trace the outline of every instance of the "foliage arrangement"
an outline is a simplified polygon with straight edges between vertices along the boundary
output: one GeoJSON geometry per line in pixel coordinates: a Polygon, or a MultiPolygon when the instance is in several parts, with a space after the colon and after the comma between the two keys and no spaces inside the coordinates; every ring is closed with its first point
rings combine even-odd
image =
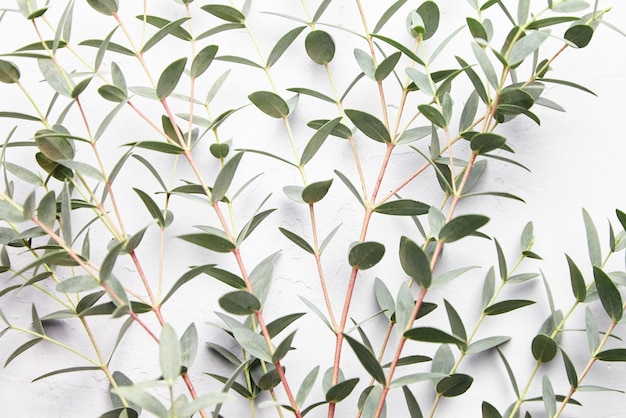
{"type": "Polygon", "coordinates": [[[438,2],[397,0],[383,6],[373,1],[301,3],[300,16],[285,15],[273,2],[141,1],[96,0],[56,2],[17,0],[13,9],[4,9],[0,26],[17,21],[36,41],[3,53],[0,65],[3,98],[1,166],[4,183],[0,193],[1,337],[21,335],[22,341],[3,362],[5,368],[17,367],[38,347],[63,350],[75,365],[61,368],[46,362],[33,381],[89,374],[104,376],[103,397],[110,397],[110,408],[99,417],[222,417],[235,403],[248,409],[248,416],[435,417],[442,402],[455,403],[484,376],[464,373],[465,365],[480,353],[502,370],[509,397],[481,398],[481,407],[464,413],[485,418],[545,416],[560,417],[566,408],[578,408],[577,391],[610,389],[584,382],[596,362],[626,362],[626,348],[614,338],[626,307],[619,290],[626,284],[625,272],[605,271],[609,259],[626,248],[626,213],[617,210],[610,227],[608,252],[603,250],[592,218],[584,211],[590,261],[566,257],[573,295],[571,307],[554,307],[548,281],[538,271],[532,222],[524,228],[516,257],[480,229],[489,222],[489,207],[470,214],[458,208],[475,198],[523,200],[505,190],[493,190],[488,166],[526,168],[513,154],[517,138],[507,138],[503,124],[540,123],[537,109],[564,110],[545,96],[549,86],[592,92],[574,81],[559,79],[553,67],[561,55],[587,46],[597,29],[618,29],[603,19],[608,9],[579,0],[438,2]],[[526,294],[530,282],[544,283],[550,310],[542,324],[523,324],[538,331],[527,345],[535,364],[523,377],[516,374],[506,348],[515,330],[484,333],[483,323],[538,302],[526,294]],[[432,289],[445,289],[476,267],[485,270],[475,306],[478,318],[460,314],[452,294],[429,301],[432,289]],[[470,251],[477,240],[492,241],[494,266],[469,266],[447,259],[443,249],[470,251]],[[131,335],[143,334],[149,380],[120,369],[131,335]],[[278,274],[296,281],[317,282],[307,294],[289,295],[288,312],[272,299],[278,274]],[[584,362],[571,360],[563,333],[570,328],[586,334],[590,346],[584,362]],[[312,323],[323,325],[313,361],[299,350],[299,335],[320,331],[312,323]],[[334,20],[328,11],[338,3],[349,3],[360,30],[334,20]],[[444,19],[446,7],[466,7],[469,17],[456,28],[444,19]],[[367,294],[371,295],[368,316],[354,317],[355,294],[367,294]],[[285,255],[302,257],[298,271],[282,270],[285,255]],[[19,302],[29,304],[31,318],[9,316],[19,302]],[[224,139],[240,126],[248,127],[256,137],[224,139]],[[77,17],[92,24],[86,37],[76,38],[77,17]],[[256,27],[253,22],[261,12],[276,25],[256,27]],[[192,311],[189,317],[168,307],[176,303],[192,311]],[[283,85],[286,71],[301,84],[283,85]],[[583,324],[571,323],[579,311],[585,311],[583,324]],[[516,298],[504,297],[509,287],[515,287],[516,298]],[[258,43],[259,32],[270,41],[258,43]]]}

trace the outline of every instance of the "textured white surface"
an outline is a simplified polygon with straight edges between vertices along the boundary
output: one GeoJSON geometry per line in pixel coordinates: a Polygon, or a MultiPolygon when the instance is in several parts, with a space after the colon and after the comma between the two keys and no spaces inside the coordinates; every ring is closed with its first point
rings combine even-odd
{"type": "MultiPolygon", "coordinates": [[[[624,110],[626,106],[626,38],[601,26],[589,47],[578,51],[568,50],[552,65],[554,77],[581,83],[598,94],[598,98],[557,84],[548,87],[545,96],[567,108],[566,114],[538,107],[541,127],[522,117],[500,129],[516,152],[515,158],[532,170],[532,174],[511,165],[492,161],[479,189],[483,191],[505,191],[522,197],[526,203],[490,198],[463,201],[458,213],[484,213],[492,219],[483,231],[498,238],[511,265],[517,256],[520,230],[530,221],[534,222],[536,239],[534,250],[544,258],[543,262],[524,262],[519,272],[543,272],[552,287],[557,309],[569,310],[572,300],[564,253],[568,253],[582,268],[587,281],[591,280],[581,210],[584,206],[596,222],[607,252],[607,217],[616,226],[614,208],[626,210],[624,110]]],[[[93,417],[109,408],[106,379],[100,374],[78,373],[54,377],[30,384],[31,379],[53,369],[83,365],[77,358],[49,344],[40,344],[0,371],[0,414],[4,417],[93,417]]],[[[267,194],[273,193],[265,207],[278,209],[243,246],[247,270],[288,243],[277,231],[278,225],[310,237],[308,211],[286,198],[280,189],[287,184],[302,184],[296,170],[259,156],[247,155],[234,183],[239,186],[256,173],[265,173],[236,204],[237,225],[242,226],[267,194]]],[[[209,279],[198,279],[187,284],[163,311],[180,335],[190,322],[196,322],[201,342],[192,377],[199,391],[219,390],[219,386],[203,372],[226,374],[229,369],[202,345],[217,339],[227,346],[235,345],[209,322],[217,323],[217,300],[227,289],[209,279]]],[[[454,303],[469,330],[479,316],[482,281],[489,266],[497,262],[492,242],[472,238],[447,247],[438,272],[471,265],[482,267],[427,295],[427,300],[441,305],[427,323],[448,329],[442,298],[454,303]]],[[[329,195],[316,209],[323,236],[340,223],[344,226],[324,255],[324,268],[335,313],[342,307],[349,271],[346,259],[347,245],[358,238],[363,212],[337,177],[329,195]]],[[[527,346],[549,311],[541,282],[507,287],[503,296],[535,299],[541,303],[501,317],[490,318],[477,336],[505,334],[515,339],[504,348],[521,386],[526,380],[534,363],[527,346]]],[[[309,311],[295,295],[303,295],[322,308],[323,300],[313,260],[298,249],[286,248],[277,257],[274,283],[264,311],[269,320],[289,313],[309,311]]],[[[369,239],[385,243],[388,252],[382,263],[360,275],[350,316],[360,322],[377,312],[372,288],[375,276],[385,280],[393,294],[405,279],[396,257],[399,234],[419,238],[411,221],[376,217],[369,231],[369,239]]],[[[502,410],[515,398],[501,363],[493,353],[477,355],[462,364],[460,372],[480,377],[463,397],[442,400],[438,417],[480,417],[480,403],[485,399],[502,410]]],[[[291,160],[292,156],[283,125],[249,105],[221,127],[221,140],[232,138],[235,148],[264,148],[291,160]]],[[[294,388],[314,366],[321,365],[322,371],[331,366],[335,338],[311,312],[299,321],[294,350],[284,362],[294,388]]],[[[136,382],[158,377],[158,350],[138,327],[133,327],[112,362],[113,370],[122,370],[136,382]]],[[[310,85],[331,94],[323,69],[308,61],[300,38],[272,71],[279,90],[310,85]]],[[[264,54],[295,23],[256,12],[266,9],[301,16],[301,3],[291,0],[255,2],[251,24],[264,54]]],[[[117,191],[119,200],[129,199],[123,218],[133,231],[145,226],[149,220],[130,186],[156,192],[158,186],[135,161],[124,170],[117,191]]],[[[213,114],[246,104],[250,91],[271,89],[261,71],[235,65],[213,114]]],[[[234,269],[231,258],[208,253],[173,239],[166,250],[166,289],[189,265],[212,262],[234,269]]],[[[306,170],[310,182],[332,178],[335,167],[355,179],[349,146],[332,137],[306,170]]],[[[563,417],[625,417],[623,393],[580,393],[575,396],[586,408],[570,407],[563,417]]],[[[346,32],[330,29],[338,45],[337,58],[330,67],[341,92],[358,72],[351,50],[356,47],[367,49],[365,42],[346,32]]],[[[116,145],[153,137],[148,127],[129,114],[103,139],[109,168],[123,151],[116,145]]],[[[305,121],[336,115],[335,107],[301,96],[297,112],[291,117],[300,151],[312,133],[305,121]]],[[[180,198],[172,206],[176,219],[169,236],[190,232],[193,224],[214,224],[214,214],[206,215],[206,207],[180,198]]],[[[27,288],[16,296],[3,296],[0,306],[11,320],[28,328],[31,300],[43,300],[40,293],[27,288]]],[[[392,157],[390,173],[381,186],[384,194],[423,162],[415,152],[403,147],[392,157]]],[[[622,364],[597,364],[584,382],[626,390],[626,370],[622,364]]],[[[111,29],[111,22],[87,10],[80,0],[73,40],[80,40],[83,33],[103,37],[111,29]]],[[[329,22],[362,32],[354,1],[334,1],[326,13],[329,22]]],[[[381,114],[375,85],[363,79],[345,105],[381,114]]],[[[439,205],[440,199],[432,171],[402,192],[403,196],[439,205]]],[[[50,335],[92,353],[80,324],[69,321],[52,325],[50,335]]],[[[376,176],[383,147],[361,136],[359,140],[369,189],[376,176]]],[[[10,32],[18,17],[9,13],[0,24],[2,53],[25,44],[33,33],[10,32]]],[[[465,1],[441,2],[444,35],[460,25],[470,9],[465,1]]],[[[157,275],[158,232],[152,227],[138,253],[149,276],[157,275]]],[[[580,371],[588,356],[587,340],[581,332],[567,332],[562,342],[580,371]]],[[[243,30],[227,34],[219,54],[257,56],[243,30]]],[[[437,61],[436,70],[455,65],[454,54],[473,62],[467,33],[463,33],[437,61]]],[[[106,354],[117,336],[113,320],[98,318],[91,321],[106,354]]],[[[147,85],[142,73],[129,57],[110,54],[105,61],[105,69],[113,58],[124,67],[129,85],[147,85]]],[[[155,52],[146,56],[157,74],[180,53],[181,41],[167,40],[172,45],[167,57],[155,52]]],[[[1,84],[2,110],[11,105],[26,112],[28,106],[15,88],[1,84]]],[[[348,377],[361,376],[360,390],[368,379],[346,345],[342,368],[348,377]]],[[[26,338],[11,331],[0,340],[1,362],[26,338]]],[[[388,417],[408,417],[400,390],[390,393],[388,417]]],[[[434,398],[427,382],[411,386],[426,414],[434,398]]],[[[606,19],[625,30],[626,3],[616,0],[606,19]]],[[[559,357],[544,369],[559,377],[553,381],[558,394],[568,390],[559,357]]],[[[202,145],[195,153],[201,169],[210,177],[218,165],[202,145]]],[[[85,104],[87,113],[99,122],[111,106],[95,98],[85,104]]],[[[246,403],[230,402],[222,412],[226,418],[249,416],[246,403]]],[[[387,326],[377,318],[366,324],[368,335],[378,344],[387,326]]],[[[149,14],[158,15],[180,7],[168,0],[151,3],[149,14]]],[[[122,2],[122,14],[129,23],[140,10],[140,2],[122,2]]],[[[371,21],[391,2],[365,1],[371,21]]],[[[116,267],[119,276],[136,277],[133,264],[125,258],[116,267]]],[[[338,417],[351,416],[357,398],[356,393],[338,408],[338,417]]],[[[433,355],[436,347],[411,343],[407,351],[433,355]]],[[[192,172],[181,162],[172,180],[192,179],[192,172]]],[[[164,178],[169,179],[172,158],[160,156],[164,178]]],[[[608,324],[598,302],[591,306],[604,329],[608,324]]],[[[34,85],[41,77],[35,67],[22,75],[34,85]]],[[[47,300],[39,305],[42,315],[59,308],[47,300]]],[[[41,107],[47,106],[49,92],[34,92],[41,107]]],[[[228,66],[215,62],[209,76],[215,78],[228,66]]],[[[466,95],[461,86],[454,111],[458,115],[466,95]]],[[[571,328],[582,328],[581,309],[572,317],[571,328]]],[[[276,417],[275,409],[258,409],[256,417],[276,417]]],[[[405,38],[403,24],[383,30],[405,38]]],[[[2,119],[0,137],[7,134],[13,122],[2,119]]],[[[94,230],[92,240],[109,240],[104,231],[94,230]]],[[[154,103],[146,102],[146,111],[160,119],[154,103]]],[[[535,417],[544,416],[540,402],[530,409],[535,417]]],[[[540,377],[529,392],[532,397],[540,395],[540,377]]],[[[324,397],[319,383],[308,401],[324,397]]],[[[619,255],[608,270],[625,268],[619,255]]],[[[398,100],[392,92],[389,98],[391,115],[398,100]]],[[[307,416],[325,417],[323,406],[307,416]]],[[[204,96],[210,84],[207,77],[199,89],[204,96]]],[[[390,346],[395,348],[398,334],[394,334],[390,346]]],[[[150,325],[157,326],[154,318],[147,316],[150,325]]],[[[285,399],[282,389],[276,390],[280,399],[285,399]]],[[[459,86],[468,80],[460,76],[459,86]]]]}

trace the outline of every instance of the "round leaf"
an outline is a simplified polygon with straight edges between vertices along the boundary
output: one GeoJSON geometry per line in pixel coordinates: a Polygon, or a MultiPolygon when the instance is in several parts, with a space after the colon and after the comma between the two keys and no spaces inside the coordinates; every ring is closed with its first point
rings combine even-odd
{"type": "Polygon", "coordinates": [[[355,267],[361,270],[366,270],[376,265],[382,258],[385,252],[385,246],[377,242],[363,242],[352,247],[349,253],[349,264],[353,267],[355,267]]]}
{"type": "Polygon", "coordinates": [[[62,160],[72,160],[74,157],[74,149],[70,141],[54,131],[50,130],[41,130],[36,132],[35,139],[36,144],[40,151],[48,158],[53,161],[62,160]]]}
{"type": "Polygon", "coordinates": [[[222,159],[228,156],[229,150],[229,145],[224,143],[213,143],[215,144],[211,144],[209,148],[210,152],[214,157],[218,159],[222,159]]]}
{"type": "Polygon", "coordinates": [[[220,306],[226,311],[235,315],[249,315],[261,309],[260,301],[252,294],[246,291],[235,291],[226,294],[219,299],[220,306]]]}
{"type": "Polygon", "coordinates": [[[538,361],[542,363],[546,363],[551,361],[556,355],[558,347],[556,342],[548,336],[543,334],[538,334],[533,340],[531,346],[531,350],[534,358],[538,361]]]}
{"type": "Polygon", "coordinates": [[[332,61],[335,53],[335,44],[331,36],[327,32],[320,30],[314,30],[308,34],[305,40],[305,49],[310,58],[316,63],[322,65],[327,64],[332,61]]]}
{"type": "Polygon", "coordinates": [[[434,1],[428,1],[424,2],[418,7],[416,11],[420,16],[424,24],[424,32],[422,36],[424,40],[426,40],[432,37],[438,29],[440,17],[440,13],[439,9],[437,5],[434,1]]]}

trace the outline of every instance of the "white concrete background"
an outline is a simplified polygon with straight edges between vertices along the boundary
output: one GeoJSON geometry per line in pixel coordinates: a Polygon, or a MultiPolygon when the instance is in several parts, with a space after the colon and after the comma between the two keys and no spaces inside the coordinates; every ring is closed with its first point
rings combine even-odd
{"type": "MultiPolygon", "coordinates": [[[[566,114],[537,107],[542,127],[522,117],[499,129],[516,151],[516,159],[531,169],[532,173],[492,161],[479,190],[511,192],[525,199],[526,204],[487,197],[462,202],[457,213],[485,213],[492,219],[483,231],[498,238],[511,264],[518,254],[519,233],[528,221],[535,223],[536,250],[546,261],[523,263],[519,272],[544,272],[552,288],[557,308],[568,310],[572,300],[564,252],[572,256],[591,280],[581,213],[583,206],[593,216],[601,233],[604,253],[607,249],[607,217],[618,230],[614,208],[626,209],[623,118],[626,101],[626,39],[606,27],[600,27],[588,49],[567,51],[553,64],[553,77],[581,83],[597,93],[598,98],[563,86],[549,85],[544,95],[566,107],[566,114]]],[[[275,281],[264,314],[270,320],[288,313],[308,311],[295,295],[303,295],[322,307],[323,299],[312,259],[292,247],[276,230],[280,225],[310,238],[308,213],[284,196],[282,186],[302,183],[294,170],[258,156],[246,155],[235,181],[237,187],[257,173],[264,174],[234,206],[237,224],[241,227],[266,195],[273,193],[266,206],[279,209],[242,247],[248,269],[277,250],[275,281]]],[[[99,374],[79,373],[54,377],[30,384],[34,377],[54,369],[83,365],[80,360],[49,344],[40,344],[0,371],[0,401],[2,417],[95,417],[109,408],[106,380],[99,374]]],[[[228,374],[228,367],[202,344],[209,339],[234,348],[234,343],[215,327],[218,298],[228,289],[207,278],[188,283],[163,311],[180,335],[191,321],[198,327],[201,344],[192,377],[201,393],[220,389],[204,372],[228,374]]],[[[325,254],[324,265],[335,313],[340,311],[350,270],[346,262],[347,245],[358,238],[362,212],[337,177],[329,195],[317,208],[322,235],[341,223],[343,227],[325,254]]],[[[441,304],[444,297],[454,304],[470,330],[478,317],[482,281],[489,266],[497,262],[492,242],[470,238],[447,248],[438,272],[471,265],[481,266],[445,288],[431,292],[426,300],[441,304]]],[[[509,334],[515,338],[504,349],[522,386],[534,364],[528,344],[549,312],[542,284],[537,282],[508,287],[502,297],[536,299],[537,305],[487,321],[478,336],[509,334]]],[[[387,244],[387,254],[382,263],[360,275],[351,314],[359,322],[378,311],[373,296],[373,278],[382,277],[394,293],[405,278],[396,256],[400,234],[419,239],[414,226],[402,219],[375,217],[368,238],[387,244]]],[[[465,396],[442,401],[438,417],[480,416],[480,403],[486,399],[502,411],[515,399],[501,363],[491,352],[465,360],[459,371],[478,378],[465,396]]],[[[295,324],[299,331],[285,365],[294,388],[316,364],[324,370],[332,364],[334,337],[311,312],[295,324]]],[[[282,122],[267,118],[251,106],[240,111],[219,130],[222,141],[232,138],[233,147],[266,149],[292,159],[282,122]]],[[[112,369],[123,371],[136,382],[158,377],[158,349],[137,326],[132,328],[113,360],[112,369]]],[[[331,94],[325,74],[305,56],[302,36],[272,70],[278,88],[313,87],[331,94]]],[[[264,53],[296,23],[259,12],[270,10],[303,17],[300,1],[287,0],[253,3],[250,24],[264,53]]],[[[149,217],[130,188],[138,186],[151,193],[159,187],[139,164],[130,161],[116,187],[126,224],[132,232],[148,224],[149,217]]],[[[271,89],[262,72],[234,65],[229,78],[212,111],[214,116],[229,108],[245,105],[250,91],[271,89]]],[[[235,269],[232,260],[171,239],[166,251],[166,281],[169,286],[189,265],[211,262],[235,269]]],[[[307,169],[309,182],[332,178],[335,167],[356,179],[348,146],[331,137],[307,169]]],[[[118,145],[132,141],[156,138],[148,126],[127,112],[100,142],[109,168],[123,151],[118,145]]],[[[564,417],[625,418],[623,393],[582,393],[575,395],[586,407],[569,407],[564,417]]],[[[330,67],[341,92],[359,71],[351,52],[355,47],[367,49],[365,42],[344,31],[328,28],[337,42],[337,57],[330,67]]],[[[27,289],[0,299],[0,307],[14,323],[29,327],[30,305],[35,300],[42,316],[59,308],[36,291],[27,289]]],[[[335,108],[303,96],[292,119],[300,151],[312,132],[304,123],[314,118],[335,118],[335,108]]],[[[106,36],[114,22],[94,13],[80,0],[76,11],[73,41],[106,36]]],[[[174,198],[175,221],[168,236],[191,232],[191,225],[215,223],[205,206],[174,198]]],[[[3,53],[35,40],[33,29],[11,12],[0,24],[3,53]]],[[[398,148],[382,190],[387,191],[423,162],[414,151],[398,148]]],[[[334,1],[321,21],[362,32],[354,1],[334,1]]],[[[597,364],[584,382],[626,390],[625,368],[619,364],[597,364]]],[[[440,2],[443,29],[429,45],[435,45],[472,13],[466,2],[440,2]]],[[[432,171],[403,191],[403,195],[439,206],[441,199],[432,171]]],[[[346,102],[346,108],[362,108],[379,115],[375,85],[363,79],[346,102]]],[[[435,70],[456,66],[454,54],[473,62],[468,33],[464,31],[433,65],[435,70]]],[[[241,54],[256,60],[255,50],[244,31],[219,37],[220,54],[241,54]]],[[[90,350],[80,324],[69,321],[55,324],[47,332],[72,346],[90,350]]],[[[370,191],[381,159],[382,146],[358,135],[370,191]]],[[[40,106],[45,108],[51,96],[32,61],[17,61],[40,106]]],[[[165,50],[146,54],[156,76],[170,61],[187,53],[181,41],[168,39],[165,50]]],[[[588,356],[587,340],[581,332],[567,332],[562,342],[580,371],[588,356]]],[[[139,252],[149,276],[156,277],[158,232],[151,228],[139,252]]],[[[109,53],[103,70],[114,60],[123,67],[129,86],[149,84],[133,59],[109,53]]],[[[143,152],[156,161],[165,179],[179,185],[182,178],[192,179],[192,173],[182,162],[170,176],[173,159],[143,152]]],[[[111,348],[120,322],[96,317],[91,321],[105,352],[111,348]]],[[[14,86],[0,85],[2,109],[31,110],[14,86]]],[[[171,0],[151,2],[148,13],[175,18],[184,15],[181,7],[171,0]]],[[[211,179],[219,166],[207,152],[209,136],[195,152],[203,172],[211,179]]],[[[606,20],[626,30],[626,3],[606,0],[600,7],[613,6],[606,20]]],[[[550,372],[558,394],[568,391],[561,361],[559,357],[537,375],[550,372]]],[[[343,367],[346,376],[361,376],[360,391],[369,379],[346,346],[343,367]]],[[[95,95],[84,103],[94,125],[112,108],[95,95]]],[[[0,341],[0,362],[4,360],[26,337],[9,331],[0,341]]],[[[141,12],[141,2],[122,2],[121,13],[135,35],[141,35],[133,16],[141,12]]],[[[428,382],[411,386],[426,415],[433,398],[428,382]]],[[[400,391],[390,394],[388,417],[408,417],[400,391]]],[[[194,2],[191,7],[200,18],[193,26],[196,34],[218,23],[198,8],[204,2],[194,2]]],[[[215,62],[198,89],[202,99],[212,81],[229,66],[215,62]]],[[[454,86],[455,114],[460,114],[468,81],[461,75],[454,86]]],[[[226,418],[249,416],[246,402],[231,402],[222,410],[226,418]]],[[[385,325],[380,318],[367,323],[365,330],[378,347],[385,325]]],[[[389,2],[363,1],[371,26],[389,2]]],[[[116,268],[117,275],[133,281],[137,277],[130,261],[123,258],[116,268]]],[[[95,257],[102,257],[104,249],[95,247],[110,238],[96,227],[92,234],[95,257]]],[[[400,18],[381,32],[408,40],[400,18]]],[[[338,416],[352,416],[358,391],[338,408],[338,416]]],[[[442,305],[426,323],[448,329],[442,305]]],[[[161,111],[151,102],[139,99],[142,108],[158,122],[161,111]]],[[[408,350],[433,355],[436,346],[411,343],[408,350]]],[[[597,302],[590,305],[604,329],[609,323],[597,302]]],[[[387,82],[391,115],[398,97],[392,82],[387,82]]],[[[495,5],[488,15],[496,25],[506,24],[495,5]]],[[[29,140],[31,125],[17,130],[15,140],[29,140]]],[[[622,254],[612,260],[609,270],[624,270],[622,254]]],[[[567,328],[583,328],[581,308],[567,328]]],[[[0,125],[0,137],[8,133],[14,122],[4,119],[0,125]]],[[[276,417],[274,409],[258,409],[256,417],[276,417]]],[[[324,397],[319,383],[308,400],[312,402],[324,397]]],[[[82,132],[73,112],[65,123],[82,132]]],[[[556,40],[547,42],[546,57],[559,46],[556,40]]],[[[535,417],[544,416],[539,402],[530,409],[535,417]]],[[[540,379],[531,387],[530,396],[540,395],[540,379]]],[[[55,1],[49,13],[57,17],[62,5],[55,1]]],[[[79,148],[78,157],[90,161],[88,150],[79,148]]],[[[325,408],[318,408],[309,417],[325,417],[325,408]]],[[[533,11],[543,8],[545,2],[533,0],[533,11]]],[[[24,157],[24,163],[36,171],[32,157],[24,157]]],[[[90,58],[94,50],[76,48],[90,58]]],[[[312,14],[318,2],[306,1],[312,14]]],[[[114,40],[124,43],[119,30],[114,40]]],[[[178,102],[176,112],[187,112],[178,102]]],[[[19,149],[8,156],[19,159],[19,149]]]]}

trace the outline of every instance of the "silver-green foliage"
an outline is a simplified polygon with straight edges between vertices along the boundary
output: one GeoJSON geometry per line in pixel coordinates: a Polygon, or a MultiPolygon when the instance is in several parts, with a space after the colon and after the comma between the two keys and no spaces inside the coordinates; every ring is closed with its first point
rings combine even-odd
{"type": "Polygon", "coordinates": [[[552,66],[566,50],[586,48],[597,30],[618,29],[603,19],[611,7],[577,0],[471,0],[467,2],[395,1],[374,18],[366,1],[322,0],[311,13],[304,1],[298,16],[287,15],[272,2],[183,0],[138,5],[116,0],[71,0],[61,9],[57,1],[17,0],[16,9],[2,9],[0,32],[8,22],[33,35],[34,42],[0,51],[1,117],[6,138],[0,151],[3,186],[0,192],[1,302],[7,312],[28,299],[31,318],[10,319],[0,310],[3,337],[12,332],[26,337],[3,361],[8,368],[27,351],[48,343],[66,351],[77,363],[71,368],[42,362],[39,380],[68,373],[101,373],[108,382],[112,407],[100,417],[136,417],[145,412],[160,417],[218,416],[229,404],[240,403],[254,417],[260,404],[272,406],[276,416],[366,416],[434,416],[440,403],[463,394],[486,376],[461,372],[474,354],[482,353],[509,378],[512,391],[494,399],[487,395],[480,408],[463,414],[487,418],[531,416],[533,400],[543,402],[542,416],[559,417],[578,391],[612,389],[581,383],[596,361],[625,362],[626,347],[606,347],[623,319],[626,272],[605,271],[609,257],[626,249],[626,214],[618,209],[610,224],[608,253],[589,212],[583,211],[589,260],[566,259],[573,294],[570,308],[556,309],[551,292],[570,291],[566,285],[553,290],[538,269],[532,222],[523,229],[519,250],[505,248],[483,228],[495,214],[486,207],[480,213],[458,214],[468,197],[523,200],[492,183],[487,165],[527,168],[512,154],[519,141],[500,125],[528,120],[539,125],[543,107],[563,110],[547,97],[552,86],[591,90],[553,74],[552,66]],[[545,323],[527,322],[484,335],[482,323],[538,303],[527,284],[542,276],[549,307],[545,323]],[[131,327],[146,337],[147,382],[117,367],[131,327]],[[288,295],[271,286],[281,267],[280,252],[302,256],[301,267],[279,274],[302,284],[316,277],[315,295],[288,295]],[[536,364],[520,375],[506,349],[520,325],[537,332],[525,345],[536,364]],[[461,248],[471,253],[477,240],[493,240],[495,265],[467,265],[443,254],[461,248]],[[487,273],[475,302],[449,291],[451,281],[481,266],[487,273]],[[567,355],[566,329],[585,330],[591,350],[586,359],[567,355]],[[317,358],[298,357],[299,337],[315,332],[318,319],[325,325],[317,358]],[[350,206],[345,227],[321,213],[337,204],[350,206]],[[446,8],[467,8],[463,27],[454,28],[447,20],[446,8]],[[406,405],[387,406],[388,393],[401,387],[406,405]],[[248,38],[259,54],[241,54],[232,44],[248,38]],[[243,125],[254,137],[222,140],[243,125]],[[288,173],[271,182],[250,170],[288,173]],[[369,307],[370,315],[353,317],[355,303],[369,307]],[[256,41],[257,30],[274,39],[268,47],[256,41]],[[92,347],[83,351],[72,347],[85,335],[92,347]],[[373,225],[392,225],[385,236],[375,236],[373,225]],[[409,165],[393,159],[400,150],[413,157],[409,165]],[[437,320],[427,316],[443,302],[445,314],[437,320]],[[565,370],[544,367],[561,355],[565,370]],[[573,324],[572,313],[585,310],[584,323],[573,324]],[[369,306],[354,296],[373,290],[369,306]],[[363,368],[348,368],[343,358],[350,356],[363,368]],[[190,281],[203,283],[200,291],[186,291],[190,281]],[[434,189],[414,180],[428,174],[434,189]],[[337,169],[324,168],[322,160],[339,161],[337,169]],[[339,14],[344,3],[350,3],[353,15],[339,14]],[[188,317],[170,310],[186,305],[188,317]],[[254,25],[259,18],[271,19],[272,25],[254,25]],[[515,299],[502,295],[515,284],[515,299]],[[26,299],[11,296],[31,288],[26,299]],[[387,177],[405,179],[390,186],[387,177]],[[375,158],[360,158],[360,152],[373,153],[375,158]],[[65,333],[47,332],[54,324],[65,333]],[[298,299],[305,305],[291,313],[298,299]],[[281,70],[296,74],[281,79],[281,70]],[[187,329],[176,331],[181,318],[187,329]]]}

